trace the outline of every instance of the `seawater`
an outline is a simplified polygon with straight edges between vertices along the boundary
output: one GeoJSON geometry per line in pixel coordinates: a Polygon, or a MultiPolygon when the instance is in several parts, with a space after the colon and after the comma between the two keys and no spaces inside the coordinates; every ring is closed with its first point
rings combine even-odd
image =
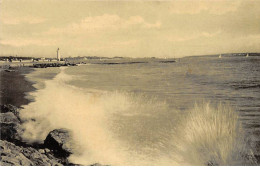
{"type": "Polygon", "coordinates": [[[188,57],[174,63],[164,63],[149,59],[142,63],[124,64],[90,64],[74,67],[69,67],[38,69],[27,75],[28,80],[33,81],[35,86],[38,90],[27,95],[34,100],[29,105],[25,105],[21,115],[27,121],[23,126],[25,130],[23,140],[30,142],[42,142],[51,130],[59,128],[66,128],[73,132],[74,154],[69,158],[72,162],[85,165],[96,163],[107,165],[257,165],[257,157],[259,157],[260,125],[260,81],[259,77],[260,67],[260,57],[251,57],[247,58],[237,57],[222,58],[212,57],[188,57]]]}

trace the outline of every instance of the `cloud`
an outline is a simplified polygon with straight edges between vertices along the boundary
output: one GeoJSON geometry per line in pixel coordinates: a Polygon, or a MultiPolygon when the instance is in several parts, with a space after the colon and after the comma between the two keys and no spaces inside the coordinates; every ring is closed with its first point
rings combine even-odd
{"type": "Polygon", "coordinates": [[[141,16],[132,16],[127,19],[122,18],[117,15],[104,14],[104,15],[92,17],[87,17],[76,23],[69,24],[67,27],[61,28],[51,28],[48,32],[48,34],[70,33],[77,33],[87,32],[108,31],[112,31],[112,30],[116,31],[122,29],[126,29],[136,27],[147,29],[154,28],[160,28],[162,24],[158,21],[155,23],[149,23],[144,20],[141,16]]]}
{"type": "Polygon", "coordinates": [[[52,54],[54,48],[59,47],[63,50],[63,54],[74,56],[83,55],[99,55],[106,56],[121,55],[134,57],[141,56],[158,56],[182,53],[183,55],[202,54],[210,52],[225,52],[242,51],[246,49],[258,50],[260,41],[259,37],[260,15],[258,8],[260,1],[252,0],[245,1],[243,0],[180,0],[157,2],[116,2],[78,1],[68,0],[67,3],[56,1],[25,1],[14,2],[4,1],[0,11],[0,48],[1,46],[0,54],[18,53],[23,52],[38,55],[52,54]]]}
{"type": "Polygon", "coordinates": [[[169,40],[167,41],[176,42],[182,42],[196,39],[201,38],[212,38],[222,33],[223,32],[219,30],[217,31],[212,33],[206,32],[205,31],[195,34],[193,34],[189,35],[191,34],[183,35],[177,35],[170,37],[166,38],[169,40]]]}
{"type": "Polygon", "coordinates": [[[173,2],[172,2],[169,8],[172,14],[197,14],[203,11],[205,11],[211,14],[221,15],[226,13],[229,12],[233,12],[237,10],[240,4],[240,0],[235,0],[237,1],[232,0],[228,1],[221,0],[217,1],[215,0],[211,0],[205,1],[207,0],[188,1],[182,1],[178,0],[173,2]]]}
{"type": "Polygon", "coordinates": [[[1,45],[7,45],[17,47],[30,46],[28,45],[44,46],[55,45],[56,40],[46,39],[40,39],[24,38],[17,38],[13,39],[1,39],[0,42],[1,45]]]}
{"type": "Polygon", "coordinates": [[[5,16],[1,18],[1,22],[4,24],[9,25],[16,25],[25,23],[26,24],[36,24],[45,22],[46,20],[45,18],[37,17],[29,16],[19,17],[15,17],[5,16]]]}

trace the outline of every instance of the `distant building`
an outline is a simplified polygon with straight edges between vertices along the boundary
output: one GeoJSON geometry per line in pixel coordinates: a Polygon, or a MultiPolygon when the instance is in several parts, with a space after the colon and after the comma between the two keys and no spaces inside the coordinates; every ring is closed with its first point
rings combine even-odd
{"type": "Polygon", "coordinates": [[[57,61],[60,61],[60,52],[58,47],[57,52],[57,61]]]}

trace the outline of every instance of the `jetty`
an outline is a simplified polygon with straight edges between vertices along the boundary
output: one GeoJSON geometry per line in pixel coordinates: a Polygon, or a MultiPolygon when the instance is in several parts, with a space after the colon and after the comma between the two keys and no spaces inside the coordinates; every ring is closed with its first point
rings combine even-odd
{"type": "Polygon", "coordinates": [[[71,63],[63,61],[58,61],[60,62],[27,62],[23,63],[19,62],[15,63],[16,62],[4,62],[0,63],[0,68],[8,69],[20,67],[24,67],[39,68],[55,67],[70,66],[77,66],[77,64],[73,63],[71,63]]]}
{"type": "Polygon", "coordinates": [[[71,63],[37,63],[35,64],[34,64],[31,66],[28,67],[38,68],[41,68],[54,67],[69,66],[77,66],[77,64],[71,63]]]}
{"type": "Polygon", "coordinates": [[[58,48],[56,52],[57,52],[57,54],[56,59],[52,58],[43,58],[23,57],[15,57],[11,56],[7,57],[1,57],[0,60],[0,68],[2,68],[6,69],[6,71],[10,70],[11,72],[11,68],[22,67],[42,68],[52,67],[71,66],[78,66],[76,65],[81,63],[72,63],[67,60],[68,59],[63,59],[61,58],[60,49],[58,48]]]}

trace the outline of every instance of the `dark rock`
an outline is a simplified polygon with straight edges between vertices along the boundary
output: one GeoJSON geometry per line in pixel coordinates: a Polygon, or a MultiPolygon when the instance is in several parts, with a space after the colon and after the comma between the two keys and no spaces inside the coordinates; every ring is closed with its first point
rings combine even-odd
{"type": "Polygon", "coordinates": [[[7,105],[1,105],[1,113],[11,112],[15,113],[13,114],[17,116],[19,113],[19,109],[17,107],[10,104],[5,104],[7,105]]]}
{"type": "Polygon", "coordinates": [[[1,149],[0,165],[11,166],[16,165],[14,166],[42,165],[40,166],[61,165],[76,165],[69,162],[67,157],[72,153],[70,143],[70,133],[63,129],[51,131],[45,141],[45,144],[37,144],[39,143],[28,144],[22,141],[21,136],[23,130],[21,126],[21,121],[19,118],[19,109],[16,107],[9,104],[7,105],[1,105],[0,122],[0,129],[1,133],[0,137],[1,149]]]}
{"type": "Polygon", "coordinates": [[[0,113],[0,122],[3,123],[19,123],[20,122],[18,118],[11,112],[8,112],[4,113],[0,113]]]}
{"type": "Polygon", "coordinates": [[[31,147],[25,147],[27,148],[17,146],[14,144],[6,141],[0,140],[1,146],[1,158],[0,165],[7,166],[33,166],[38,165],[43,166],[47,166],[62,165],[62,164],[58,162],[57,158],[53,157],[55,156],[46,155],[41,153],[35,149],[31,147]]]}
{"type": "Polygon", "coordinates": [[[45,147],[49,148],[49,149],[53,150],[54,154],[59,157],[68,157],[71,153],[72,155],[72,149],[71,134],[68,130],[64,129],[56,129],[52,131],[51,131],[46,138],[44,142],[45,147]]]}
{"type": "MultiPolygon", "coordinates": [[[[1,113],[0,116],[1,134],[1,136],[0,136],[2,140],[19,140],[20,138],[20,133],[22,132],[19,119],[12,113],[14,112],[9,112],[5,113],[1,113]]],[[[12,110],[15,111],[17,110],[12,110]]]]}
{"type": "Polygon", "coordinates": [[[218,164],[212,161],[209,161],[207,164],[207,166],[218,166],[218,164]]]}
{"type": "Polygon", "coordinates": [[[44,149],[45,153],[49,153],[51,151],[47,148],[44,149]]]}
{"type": "Polygon", "coordinates": [[[46,150],[42,149],[37,150],[42,154],[46,153],[45,152],[45,151],[46,150]]]}
{"type": "Polygon", "coordinates": [[[256,161],[257,161],[257,165],[260,165],[260,155],[255,155],[256,161]]]}
{"type": "Polygon", "coordinates": [[[11,141],[20,140],[20,137],[21,129],[19,124],[9,123],[2,123],[0,124],[1,126],[1,137],[0,135],[1,140],[6,140],[11,141]]]}

